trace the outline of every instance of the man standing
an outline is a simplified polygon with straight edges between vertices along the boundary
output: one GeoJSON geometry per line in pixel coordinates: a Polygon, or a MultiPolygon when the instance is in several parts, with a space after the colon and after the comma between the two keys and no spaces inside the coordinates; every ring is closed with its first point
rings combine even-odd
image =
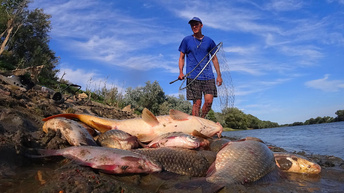
{"type": "Polygon", "coordinates": [[[192,115],[197,116],[205,117],[211,108],[214,97],[217,97],[217,90],[216,85],[222,85],[222,81],[219,63],[217,59],[216,55],[211,59],[217,74],[216,83],[215,82],[215,78],[210,64],[204,70],[198,77],[198,75],[209,60],[209,52],[213,49],[212,55],[217,50],[212,48],[217,47],[214,41],[210,38],[202,34],[202,29],[203,25],[201,20],[197,17],[193,17],[189,22],[190,25],[193,32],[193,35],[186,36],[182,41],[179,48],[180,53],[179,62],[179,74],[178,79],[183,80],[181,79],[187,78],[187,100],[192,100],[193,104],[192,115]],[[186,78],[183,72],[185,61],[185,55],[187,59],[186,64],[186,74],[190,73],[186,78]],[[202,109],[201,116],[200,112],[202,101],[202,95],[204,95],[204,103],[202,109]],[[206,55],[207,57],[202,61],[202,60],[206,55]]]}

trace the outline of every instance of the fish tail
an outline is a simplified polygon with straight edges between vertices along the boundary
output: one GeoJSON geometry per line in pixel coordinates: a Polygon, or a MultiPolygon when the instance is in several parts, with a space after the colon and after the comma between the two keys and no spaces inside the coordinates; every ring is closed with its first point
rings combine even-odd
{"type": "Polygon", "coordinates": [[[90,115],[82,114],[60,114],[56,115],[53,115],[42,120],[45,121],[55,118],[59,117],[63,117],[69,119],[77,119],[82,122],[91,127],[103,133],[107,131],[112,129],[116,124],[116,122],[117,121],[108,119],[90,115]]]}
{"type": "Polygon", "coordinates": [[[43,149],[32,149],[34,150],[30,150],[35,152],[35,154],[32,153],[34,152],[28,153],[26,153],[27,158],[28,157],[35,158],[40,158],[54,156],[58,156],[62,155],[59,151],[59,150],[43,149]]]}
{"type": "Polygon", "coordinates": [[[54,118],[62,117],[70,119],[79,119],[78,116],[80,115],[76,114],[59,114],[57,115],[53,115],[46,118],[42,119],[42,121],[47,121],[54,118]]]}

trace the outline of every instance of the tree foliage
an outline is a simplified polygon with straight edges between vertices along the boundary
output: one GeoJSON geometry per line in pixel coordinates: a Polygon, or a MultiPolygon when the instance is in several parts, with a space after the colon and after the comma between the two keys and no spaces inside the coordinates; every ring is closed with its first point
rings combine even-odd
{"type": "Polygon", "coordinates": [[[9,41],[24,23],[25,17],[27,13],[26,9],[29,2],[26,0],[1,0],[0,3],[0,12],[1,10],[0,17],[1,15],[0,24],[0,28],[1,32],[0,37],[1,42],[0,49],[0,55],[3,53],[9,41]]]}
{"type": "Polygon", "coordinates": [[[152,83],[149,81],[147,81],[145,86],[143,87],[138,87],[134,89],[130,87],[126,90],[126,92],[124,102],[126,105],[130,104],[136,109],[140,112],[144,109],[142,108],[147,108],[154,114],[160,114],[160,105],[164,103],[166,101],[166,97],[164,92],[157,81],[155,81],[152,83]]]}
{"type": "Polygon", "coordinates": [[[222,113],[215,113],[216,117],[216,118],[221,124],[224,128],[239,129],[257,129],[266,128],[279,127],[278,123],[267,121],[263,121],[252,115],[248,114],[246,114],[237,108],[227,108],[222,111],[222,113]]]}
{"type": "Polygon", "coordinates": [[[186,100],[185,99],[183,95],[179,95],[178,98],[173,96],[166,96],[166,101],[163,102],[160,106],[159,112],[163,115],[167,115],[168,114],[170,109],[175,109],[184,112],[188,114],[191,114],[192,108],[192,106],[190,102],[186,100]]]}
{"type": "Polygon", "coordinates": [[[44,67],[39,77],[38,77],[41,84],[46,85],[50,85],[57,81],[56,74],[58,71],[54,69],[57,66],[59,58],[55,56],[55,53],[50,49],[49,44],[50,39],[48,33],[51,28],[50,20],[51,16],[44,13],[42,9],[37,9],[30,11],[26,8],[29,1],[25,0],[1,0],[0,16],[6,16],[0,20],[0,29],[2,32],[2,36],[0,36],[0,42],[3,47],[3,51],[0,55],[0,68],[6,70],[21,69],[23,68],[44,65],[44,67]]]}
{"type": "Polygon", "coordinates": [[[338,112],[337,110],[335,114],[338,116],[335,118],[335,121],[344,121],[344,110],[338,110],[338,112]]]}

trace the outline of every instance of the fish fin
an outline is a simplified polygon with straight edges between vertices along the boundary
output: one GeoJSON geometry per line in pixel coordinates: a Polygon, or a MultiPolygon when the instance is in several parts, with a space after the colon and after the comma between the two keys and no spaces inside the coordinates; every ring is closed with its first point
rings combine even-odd
{"type": "Polygon", "coordinates": [[[138,134],[137,137],[139,140],[139,141],[144,142],[148,142],[152,141],[153,138],[154,140],[155,136],[154,134],[138,134]]]}
{"type": "Polygon", "coordinates": [[[120,166],[116,165],[99,165],[101,166],[97,166],[96,169],[99,169],[106,173],[115,173],[114,170],[115,170],[120,166]]]}
{"type": "Polygon", "coordinates": [[[203,134],[196,130],[194,130],[191,134],[191,135],[202,138],[207,139],[211,138],[203,134]]]}
{"type": "Polygon", "coordinates": [[[206,173],[206,177],[208,177],[215,173],[216,172],[215,161],[214,161],[208,169],[208,171],[206,173]]]}
{"type": "Polygon", "coordinates": [[[96,130],[101,131],[99,132],[103,133],[112,129],[113,128],[109,125],[107,125],[94,121],[95,120],[91,120],[92,124],[95,126],[96,130]]]}
{"type": "Polygon", "coordinates": [[[59,156],[63,155],[58,151],[60,150],[44,149],[29,149],[32,151],[38,154],[39,155],[30,154],[32,153],[28,154],[27,152],[26,156],[33,158],[40,158],[54,156],[59,156]]]}
{"type": "Polygon", "coordinates": [[[169,114],[172,119],[175,120],[181,121],[186,120],[191,116],[185,113],[174,109],[170,109],[169,114]]]}
{"type": "Polygon", "coordinates": [[[142,112],[142,118],[145,122],[153,127],[159,124],[159,122],[157,118],[155,117],[153,113],[146,108],[144,108],[142,112]]]}
{"type": "Polygon", "coordinates": [[[87,138],[86,136],[86,144],[84,145],[89,146],[97,146],[97,145],[96,141],[92,138],[87,138]]]}

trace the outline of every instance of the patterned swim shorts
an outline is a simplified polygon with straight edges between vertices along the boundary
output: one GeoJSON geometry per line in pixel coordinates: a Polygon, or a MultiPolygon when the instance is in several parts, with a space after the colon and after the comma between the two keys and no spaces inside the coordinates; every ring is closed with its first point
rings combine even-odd
{"type": "Polygon", "coordinates": [[[215,79],[207,80],[194,80],[189,86],[189,83],[194,79],[187,79],[187,100],[202,99],[202,95],[209,94],[214,95],[212,96],[217,97],[217,89],[215,83],[215,79]]]}

